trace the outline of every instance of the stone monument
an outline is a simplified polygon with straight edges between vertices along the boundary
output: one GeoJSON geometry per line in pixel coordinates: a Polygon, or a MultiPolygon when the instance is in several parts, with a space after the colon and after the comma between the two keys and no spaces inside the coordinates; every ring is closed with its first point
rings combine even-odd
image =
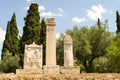
{"type": "Polygon", "coordinates": [[[46,21],[46,65],[44,65],[43,69],[45,74],[48,73],[48,74],[51,73],[59,73],[59,67],[60,66],[56,65],[56,29],[55,25],[56,27],[55,20],[54,18],[48,18],[46,21]]]}
{"type": "Polygon", "coordinates": [[[55,19],[53,18],[48,18],[46,21],[46,65],[42,66],[42,59],[43,61],[42,56],[43,56],[42,51],[42,44],[41,46],[34,43],[29,45],[25,45],[24,58],[24,64],[23,69],[18,69],[16,70],[16,74],[44,74],[42,73],[47,74],[60,74],[58,73],[67,74],[79,74],[80,72],[80,68],[75,66],[73,66],[73,61],[74,63],[73,56],[73,47],[72,38],[68,35],[65,36],[64,41],[64,66],[59,67],[59,65],[56,65],[56,28],[55,19]]]}
{"type": "Polygon", "coordinates": [[[72,39],[68,34],[66,37],[65,35],[64,42],[64,66],[67,67],[73,67],[73,48],[72,39]]]}
{"type": "Polygon", "coordinates": [[[60,73],[67,74],[79,74],[80,72],[80,68],[77,66],[73,66],[73,61],[74,63],[73,58],[73,45],[72,38],[68,35],[66,35],[64,39],[64,66],[61,66],[60,69],[60,73]]]}
{"type": "Polygon", "coordinates": [[[54,18],[48,18],[46,21],[46,65],[56,65],[56,27],[54,26],[56,26],[54,18]]]}
{"type": "Polygon", "coordinates": [[[24,69],[40,69],[41,68],[42,70],[42,45],[40,46],[36,44],[33,42],[33,44],[27,45],[25,45],[25,49],[24,58],[24,69]]]}
{"type": "Polygon", "coordinates": [[[43,56],[42,51],[42,45],[40,46],[36,44],[33,42],[33,44],[27,45],[25,45],[24,61],[24,64],[23,69],[17,69],[16,72],[18,74],[29,74],[34,73],[34,74],[38,73],[42,74],[40,73],[43,73],[42,66],[42,54],[43,56]]]}

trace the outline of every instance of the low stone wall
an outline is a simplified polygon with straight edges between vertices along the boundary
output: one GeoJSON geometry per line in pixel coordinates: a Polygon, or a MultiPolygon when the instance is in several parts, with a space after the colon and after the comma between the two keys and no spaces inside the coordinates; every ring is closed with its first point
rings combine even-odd
{"type": "Polygon", "coordinates": [[[79,74],[23,74],[25,75],[19,74],[0,74],[0,80],[120,80],[120,74],[114,73],[104,73],[106,74],[102,73],[83,73],[79,74]]]}

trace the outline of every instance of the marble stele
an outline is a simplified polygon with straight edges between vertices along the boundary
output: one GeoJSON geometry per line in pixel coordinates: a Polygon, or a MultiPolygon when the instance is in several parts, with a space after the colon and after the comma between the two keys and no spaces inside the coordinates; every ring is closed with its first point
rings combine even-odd
{"type": "Polygon", "coordinates": [[[42,69],[42,45],[40,46],[36,44],[33,42],[33,44],[27,45],[25,45],[25,49],[24,58],[24,69],[42,69]]]}

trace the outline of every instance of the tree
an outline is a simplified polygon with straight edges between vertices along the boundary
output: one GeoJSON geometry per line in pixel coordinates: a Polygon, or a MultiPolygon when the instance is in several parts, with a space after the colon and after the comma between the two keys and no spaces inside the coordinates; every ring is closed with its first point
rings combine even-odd
{"type": "Polygon", "coordinates": [[[109,69],[110,65],[109,67],[109,64],[107,56],[101,56],[103,57],[99,57],[95,59],[94,58],[93,64],[94,72],[105,73],[106,72],[110,72],[109,69]]]}
{"type": "Polygon", "coordinates": [[[58,65],[63,66],[64,62],[64,34],[60,34],[60,36],[57,40],[56,47],[56,51],[57,63],[58,65]]]}
{"type": "Polygon", "coordinates": [[[40,38],[40,42],[43,46],[43,64],[45,64],[46,57],[45,59],[46,53],[46,24],[44,18],[42,18],[41,25],[40,38]]]}
{"type": "Polygon", "coordinates": [[[95,59],[102,56],[106,55],[106,48],[110,43],[111,42],[110,31],[109,33],[106,27],[106,25],[102,25],[98,19],[98,23],[100,23],[98,26],[98,24],[94,26],[93,26],[89,29],[86,27],[74,27],[73,30],[67,30],[67,32],[66,33],[71,35],[71,36],[73,39],[73,45],[74,55],[77,61],[77,63],[82,63],[85,68],[87,72],[92,72],[94,70],[93,67],[93,63],[94,59],[95,59]]]}
{"type": "Polygon", "coordinates": [[[113,42],[107,47],[107,52],[108,58],[110,65],[110,71],[113,72],[120,72],[120,43],[119,45],[120,41],[120,33],[118,33],[114,38],[113,42]]]}
{"type": "Polygon", "coordinates": [[[36,44],[40,44],[40,18],[38,8],[38,4],[36,3],[32,3],[30,6],[28,11],[27,12],[27,16],[24,18],[25,22],[25,26],[23,28],[23,33],[22,37],[20,41],[20,53],[21,53],[20,57],[21,61],[20,59],[20,64],[23,65],[23,60],[24,48],[25,44],[32,44],[34,41],[36,44]]]}
{"type": "Polygon", "coordinates": [[[22,68],[20,67],[18,61],[19,63],[19,56],[15,54],[15,56],[12,56],[12,53],[8,52],[10,51],[5,51],[7,52],[3,54],[5,54],[3,59],[0,64],[0,71],[3,72],[7,73],[12,72],[14,72],[15,74],[16,69],[22,68]]]}
{"type": "Polygon", "coordinates": [[[116,33],[120,32],[120,16],[118,11],[116,11],[116,19],[117,29],[116,33]]]}
{"type": "Polygon", "coordinates": [[[6,51],[8,51],[13,54],[11,55],[14,56],[17,54],[18,54],[19,50],[19,44],[18,33],[18,29],[16,21],[16,17],[15,13],[14,13],[11,19],[11,21],[8,21],[7,26],[7,28],[4,42],[3,43],[2,54],[1,58],[3,59],[4,57],[4,53],[5,55],[6,51]]]}

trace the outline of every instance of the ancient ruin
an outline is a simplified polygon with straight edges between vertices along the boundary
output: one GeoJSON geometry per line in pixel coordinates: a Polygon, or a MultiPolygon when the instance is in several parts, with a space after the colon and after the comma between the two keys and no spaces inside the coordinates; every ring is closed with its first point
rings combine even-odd
{"type": "Polygon", "coordinates": [[[56,29],[55,24],[56,26],[54,18],[48,18],[46,21],[46,65],[56,65],[56,29]]]}
{"type": "Polygon", "coordinates": [[[80,67],[78,66],[74,66],[73,53],[73,44],[72,39],[70,35],[66,35],[64,39],[64,66],[61,66],[60,69],[60,73],[67,74],[79,74],[80,72],[80,67]]]}
{"type": "Polygon", "coordinates": [[[42,45],[40,46],[36,44],[33,42],[33,44],[27,45],[25,45],[25,49],[24,58],[24,69],[40,69],[41,68],[42,70],[42,45]]]}
{"type": "Polygon", "coordinates": [[[18,69],[16,70],[16,74],[60,74],[58,73],[67,74],[78,74],[80,73],[80,69],[77,65],[77,67],[74,66],[73,53],[73,47],[72,38],[68,35],[65,36],[64,41],[64,66],[59,67],[59,65],[56,65],[56,28],[55,19],[53,18],[48,18],[46,21],[46,64],[44,65],[42,65],[43,61],[41,60],[43,60],[42,55],[43,57],[42,50],[42,44],[41,46],[36,44],[33,41],[33,44],[25,45],[24,62],[24,64],[23,69],[18,69]]]}
{"type": "Polygon", "coordinates": [[[67,67],[73,67],[73,49],[72,38],[68,35],[66,35],[64,39],[64,66],[67,67]]]}
{"type": "Polygon", "coordinates": [[[16,72],[18,74],[26,74],[37,73],[42,74],[43,73],[42,66],[42,44],[41,46],[36,44],[33,42],[33,44],[27,45],[25,45],[24,61],[24,64],[23,69],[17,69],[16,72]]]}
{"type": "Polygon", "coordinates": [[[55,25],[56,27],[55,20],[54,18],[48,18],[46,21],[46,65],[43,66],[43,70],[45,74],[54,73],[59,73],[59,65],[56,65],[56,29],[55,25]]]}

